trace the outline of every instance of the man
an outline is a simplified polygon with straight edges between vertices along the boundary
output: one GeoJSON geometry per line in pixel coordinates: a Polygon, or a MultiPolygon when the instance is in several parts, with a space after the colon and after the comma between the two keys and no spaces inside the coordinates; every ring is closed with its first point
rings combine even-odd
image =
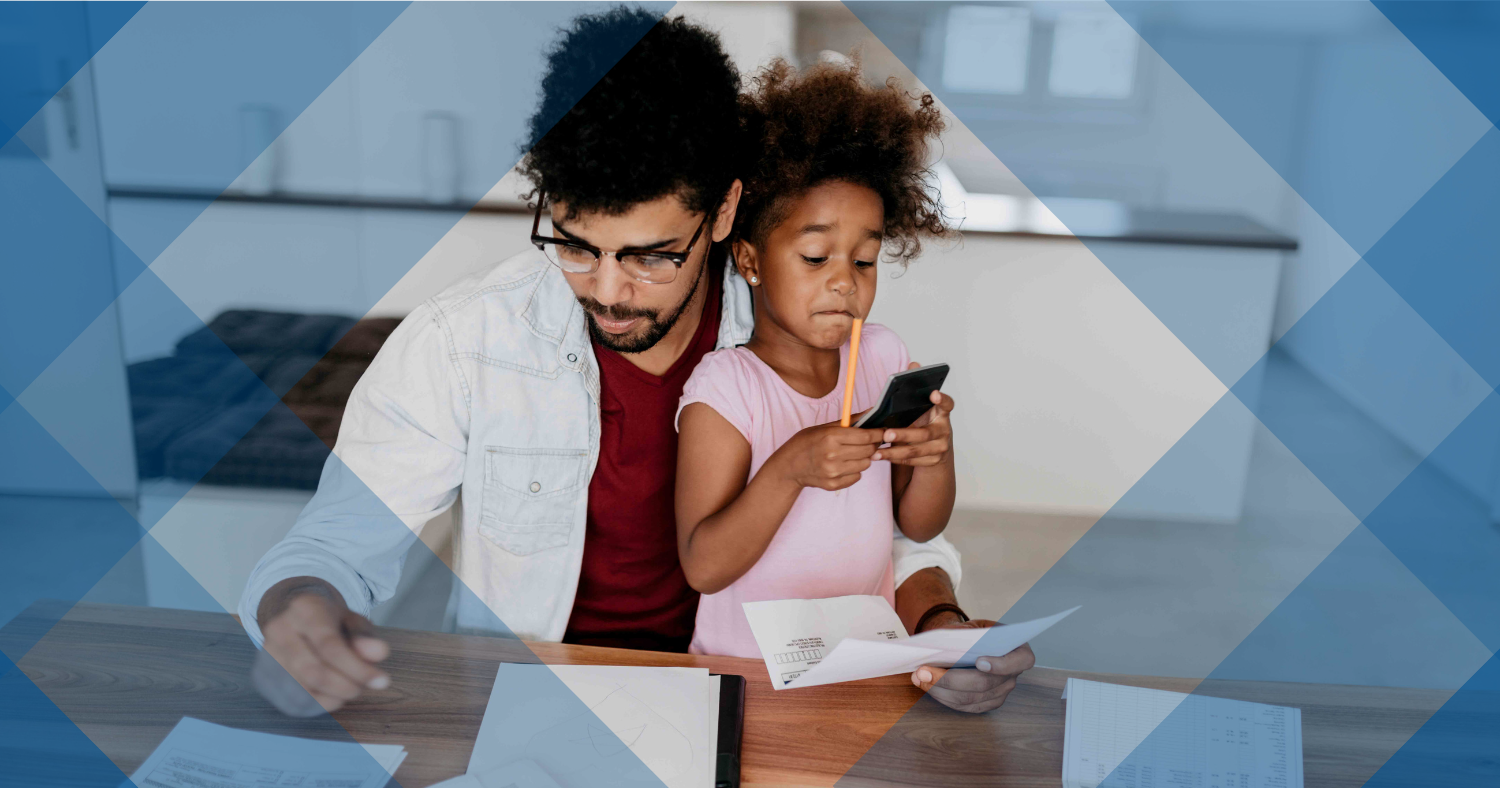
{"type": "MultiPolygon", "coordinates": [[[[539,189],[533,240],[538,248],[452,286],[414,311],[390,338],[354,391],[317,493],[290,534],[260,561],[239,608],[248,631],[329,711],[390,680],[377,666],[389,649],[366,631],[365,612],[392,595],[416,530],[463,497],[451,625],[462,630],[509,631],[530,639],[681,651],[691,636],[697,600],[678,563],[673,510],[676,440],[673,421],[682,386],[703,354],[749,340],[752,323],[749,289],[723,262],[722,242],[730,233],[741,187],[736,177],[739,78],[714,34],[675,18],[658,23],[643,11],[618,10],[576,20],[551,52],[522,170],[539,189]],[[574,106],[568,88],[600,57],[648,27],[650,31],[574,106]]],[[[957,552],[942,538],[918,545],[897,534],[893,554],[898,612],[909,629],[965,625],[952,593],[959,571],[957,552]]],[[[1033,659],[1025,648],[990,661],[989,671],[954,671],[938,686],[941,670],[923,668],[912,679],[947,705],[975,712],[998,706],[1033,659]]],[[[919,443],[948,437],[922,429],[903,431],[900,443],[919,443]]]]}

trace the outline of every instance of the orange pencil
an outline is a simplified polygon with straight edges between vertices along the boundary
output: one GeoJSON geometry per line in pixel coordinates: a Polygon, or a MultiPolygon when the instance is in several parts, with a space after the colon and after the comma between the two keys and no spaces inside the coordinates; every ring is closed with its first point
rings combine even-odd
{"type": "Polygon", "coordinates": [[[851,422],[851,412],[853,401],[853,392],[860,340],[863,321],[859,318],[854,318],[850,343],[849,361],[842,407],[840,423],[842,427],[849,427],[851,422]]]}

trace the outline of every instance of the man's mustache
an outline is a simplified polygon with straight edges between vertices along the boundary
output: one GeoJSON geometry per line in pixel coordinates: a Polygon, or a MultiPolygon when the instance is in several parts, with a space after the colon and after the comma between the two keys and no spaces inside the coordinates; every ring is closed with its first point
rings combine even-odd
{"type": "Polygon", "coordinates": [[[621,304],[606,306],[589,297],[579,296],[578,301],[584,310],[598,317],[614,321],[620,321],[643,317],[655,320],[658,313],[654,310],[631,308],[621,304]]]}

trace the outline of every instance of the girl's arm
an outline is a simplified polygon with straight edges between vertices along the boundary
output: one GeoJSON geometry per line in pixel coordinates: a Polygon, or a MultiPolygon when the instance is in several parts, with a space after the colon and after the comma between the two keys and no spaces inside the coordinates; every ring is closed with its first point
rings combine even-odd
{"type": "Polygon", "coordinates": [[[892,462],[893,503],[895,519],[903,534],[914,541],[925,542],[943,531],[952,513],[956,491],[955,468],[952,449],[952,434],[949,416],[954,406],[953,400],[945,394],[933,392],[934,406],[908,429],[888,431],[894,434],[891,447],[880,452],[892,462]]]}
{"type": "Polygon", "coordinates": [[[837,423],[812,427],[800,431],[768,458],[756,475],[748,480],[752,449],[742,434],[712,407],[696,401],[684,407],[679,420],[679,452],[675,502],[680,560],[690,586],[704,594],[720,591],[745,574],[762,555],[805,486],[835,491],[853,485],[870,464],[883,435],[881,431],[838,427],[837,423]]]}

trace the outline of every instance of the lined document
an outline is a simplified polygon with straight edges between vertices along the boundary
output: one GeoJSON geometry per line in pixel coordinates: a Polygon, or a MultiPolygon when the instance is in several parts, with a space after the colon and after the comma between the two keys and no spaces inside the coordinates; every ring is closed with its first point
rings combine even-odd
{"type": "Polygon", "coordinates": [[[1111,684],[1068,678],[1063,697],[1067,703],[1062,776],[1063,788],[1303,788],[1300,709],[1111,684]]]}
{"type": "Polygon", "coordinates": [[[266,788],[270,786],[336,786],[340,788],[383,788],[408,754],[402,746],[305,739],[230,728],[185,716],[130,778],[139,788],[266,788]]]}

